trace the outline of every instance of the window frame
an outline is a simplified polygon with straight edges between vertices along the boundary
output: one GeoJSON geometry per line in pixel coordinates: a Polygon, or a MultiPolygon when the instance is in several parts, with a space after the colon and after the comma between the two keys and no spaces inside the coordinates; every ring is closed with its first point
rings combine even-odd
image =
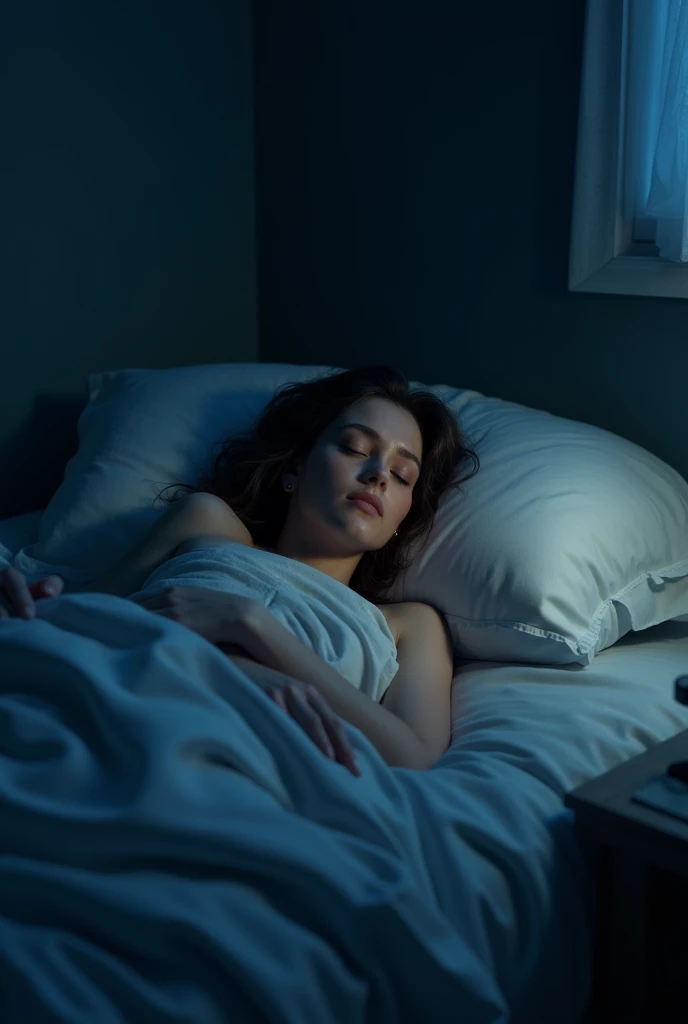
{"type": "Polygon", "coordinates": [[[629,0],[588,0],[586,9],[569,260],[568,291],[680,298],[688,298],[688,265],[660,258],[654,242],[635,239],[653,237],[652,222],[638,221],[624,207],[624,126],[625,122],[629,0]]]}

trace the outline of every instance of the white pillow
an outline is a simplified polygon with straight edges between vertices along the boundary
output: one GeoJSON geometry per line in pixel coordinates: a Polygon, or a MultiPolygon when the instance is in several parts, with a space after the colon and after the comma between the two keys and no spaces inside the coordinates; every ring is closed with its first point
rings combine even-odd
{"type": "Polygon", "coordinates": [[[688,484],[676,471],[645,449],[608,431],[500,399],[475,395],[462,407],[461,427],[480,442],[476,447],[482,468],[465,486],[465,498],[455,491],[441,504],[427,543],[418,545],[412,566],[397,578],[386,596],[393,601],[417,600],[430,602],[446,614],[458,655],[467,659],[546,664],[591,663],[595,655],[628,633],[688,614],[688,484]]]}
{"type": "Polygon", "coordinates": [[[136,369],[94,373],[88,377],[88,402],[78,420],[78,450],[66,466],[64,479],[43,514],[38,542],[22,550],[14,565],[28,576],[49,571],[61,574],[67,583],[79,584],[96,578],[115,564],[166,508],[156,497],[165,486],[178,482],[194,484],[212,465],[211,447],[233,433],[247,430],[280,384],[319,375],[333,368],[282,364],[226,363],[154,370],[136,369]]]}
{"type": "MultiPolygon", "coordinates": [[[[428,387],[449,406],[482,463],[477,474],[443,499],[429,537],[416,545],[413,565],[398,577],[384,598],[391,601],[426,601],[445,614],[459,658],[542,664],[590,663],[595,655],[631,630],[642,630],[662,621],[688,615],[688,483],[668,465],[635,444],[605,430],[471,391],[411,381],[411,387],[428,387]]],[[[31,581],[54,571],[64,576],[68,586],[93,579],[113,565],[165,508],[153,500],[162,487],[177,481],[193,483],[211,466],[211,445],[251,426],[279,384],[310,379],[337,367],[234,363],[155,370],[122,370],[90,375],[89,401],[78,423],[79,449],[66,468],[65,479],[43,515],[38,542],[19,551],[14,563],[31,581]]],[[[459,470],[463,476],[472,465],[468,460],[459,470]]]]}

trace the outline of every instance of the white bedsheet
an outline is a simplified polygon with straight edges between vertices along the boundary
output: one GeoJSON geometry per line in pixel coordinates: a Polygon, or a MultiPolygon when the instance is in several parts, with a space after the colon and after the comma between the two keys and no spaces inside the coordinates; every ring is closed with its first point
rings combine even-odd
{"type": "Polygon", "coordinates": [[[549,668],[476,662],[461,665],[453,692],[454,739],[436,768],[422,773],[388,768],[360,732],[347,726],[364,776],[359,780],[325,759],[299,728],[214,647],[184,628],[118,597],[84,593],[40,602],[37,621],[0,620],[0,1009],[3,1022],[247,1022],[343,1024],[432,1021],[557,1024],[580,1021],[590,986],[594,851],[581,849],[561,797],[568,790],[688,726],[688,710],[673,702],[673,678],[688,671],[688,625],[674,622],[628,636],[587,667],[549,668]]]}

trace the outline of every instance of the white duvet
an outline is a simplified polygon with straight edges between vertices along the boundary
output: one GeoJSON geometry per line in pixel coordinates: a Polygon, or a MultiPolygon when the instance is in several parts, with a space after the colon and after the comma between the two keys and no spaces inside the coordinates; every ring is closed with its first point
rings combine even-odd
{"type": "Polygon", "coordinates": [[[217,649],[191,631],[126,600],[102,594],[75,594],[39,602],[36,621],[0,620],[0,1013],[3,1024],[130,1024],[278,1022],[282,1024],[415,1024],[421,1022],[560,1024],[579,1021],[589,990],[593,857],[578,844],[561,798],[569,788],[688,725],[688,714],[672,702],[666,683],[688,665],[688,631],[647,645],[647,672],[636,669],[643,645],[606,651],[585,671],[474,663],[463,666],[454,690],[455,739],[445,757],[428,773],[388,768],[359,730],[348,727],[364,777],[359,779],[326,759],[292,720],[217,649]]]}

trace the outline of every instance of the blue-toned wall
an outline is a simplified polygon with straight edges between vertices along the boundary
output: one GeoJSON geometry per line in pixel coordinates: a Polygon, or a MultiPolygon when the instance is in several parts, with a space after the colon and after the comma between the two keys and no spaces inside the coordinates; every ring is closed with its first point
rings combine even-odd
{"type": "Polygon", "coordinates": [[[251,0],[197,0],[193,3],[120,0],[116,2],[28,0],[4,6],[0,39],[0,226],[0,337],[2,388],[0,407],[0,515],[43,506],[60,481],[64,461],[76,447],[75,418],[84,402],[84,380],[92,371],[135,366],[154,367],[229,360],[257,361],[251,0]],[[53,453],[47,462],[42,457],[46,445],[53,453]]]}

